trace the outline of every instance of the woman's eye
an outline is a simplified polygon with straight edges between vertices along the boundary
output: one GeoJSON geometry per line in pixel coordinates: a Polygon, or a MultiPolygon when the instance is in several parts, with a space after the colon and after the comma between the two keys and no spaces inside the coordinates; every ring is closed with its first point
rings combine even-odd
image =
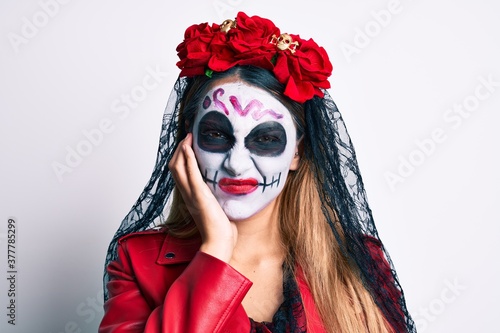
{"type": "Polygon", "coordinates": [[[214,130],[206,130],[199,133],[207,140],[216,140],[214,141],[223,140],[229,140],[229,136],[225,133],[220,131],[214,130]]]}
{"type": "Polygon", "coordinates": [[[265,136],[261,136],[256,139],[257,142],[262,143],[272,143],[280,141],[278,140],[280,139],[274,136],[267,135],[265,136]]]}
{"type": "Polygon", "coordinates": [[[199,132],[198,137],[198,144],[201,149],[211,152],[222,153],[226,152],[231,149],[234,143],[234,139],[226,133],[222,131],[211,129],[207,129],[199,132]]]}
{"type": "Polygon", "coordinates": [[[284,152],[287,142],[286,132],[283,126],[277,122],[271,121],[262,123],[253,128],[245,138],[245,145],[251,153],[260,156],[278,156],[284,152]]]}
{"type": "Polygon", "coordinates": [[[223,114],[217,111],[210,111],[202,117],[199,124],[198,135],[198,144],[201,149],[208,152],[221,153],[225,153],[231,149],[234,144],[233,128],[228,118],[223,114]]]}
{"type": "Polygon", "coordinates": [[[206,131],[202,133],[202,134],[209,137],[213,139],[226,139],[227,137],[226,135],[221,132],[217,131],[206,131]]]}

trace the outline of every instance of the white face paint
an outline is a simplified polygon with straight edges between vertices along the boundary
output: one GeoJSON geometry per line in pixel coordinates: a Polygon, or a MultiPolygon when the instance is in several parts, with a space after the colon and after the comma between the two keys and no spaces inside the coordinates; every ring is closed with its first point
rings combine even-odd
{"type": "Polygon", "coordinates": [[[296,150],[296,129],[291,115],[287,108],[271,95],[263,90],[240,82],[232,82],[216,86],[206,94],[198,108],[193,128],[194,150],[200,169],[205,181],[209,186],[229,219],[234,220],[247,219],[263,209],[276,198],[283,188],[296,150]]]}

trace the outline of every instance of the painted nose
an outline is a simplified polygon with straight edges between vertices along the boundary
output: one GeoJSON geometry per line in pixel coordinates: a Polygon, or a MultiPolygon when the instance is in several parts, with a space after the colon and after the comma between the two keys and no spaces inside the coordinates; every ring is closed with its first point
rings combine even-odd
{"type": "Polygon", "coordinates": [[[252,167],[253,163],[249,150],[245,146],[235,145],[228,153],[224,161],[223,166],[228,173],[232,176],[239,176],[244,174],[248,170],[252,167]]]}

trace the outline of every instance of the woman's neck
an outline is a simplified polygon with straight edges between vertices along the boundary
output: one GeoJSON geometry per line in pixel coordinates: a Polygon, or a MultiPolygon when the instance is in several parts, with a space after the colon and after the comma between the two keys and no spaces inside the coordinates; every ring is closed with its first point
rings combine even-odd
{"type": "Polygon", "coordinates": [[[234,265],[257,266],[264,264],[270,260],[274,261],[278,260],[282,262],[284,259],[284,251],[281,240],[279,229],[279,225],[276,200],[267,205],[262,211],[245,220],[235,221],[238,232],[238,237],[231,261],[234,265]]]}
{"type": "Polygon", "coordinates": [[[284,252],[279,231],[279,228],[276,199],[266,207],[248,219],[235,221],[238,232],[237,242],[233,253],[232,262],[247,265],[258,265],[263,262],[270,259],[274,260],[278,259],[282,261],[284,257],[284,252]]]}
{"type": "Polygon", "coordinates": [[[276,200],[262,210],[247,220],[235,221],[238,232],[237,241],[230,264],[242,274],[252,281],[253,285],[241,303],[249,317],[257,321],[266,321],[270,322],[283,300],[283,275],[282,268],[285,252],[280,238],[276,200]]]}

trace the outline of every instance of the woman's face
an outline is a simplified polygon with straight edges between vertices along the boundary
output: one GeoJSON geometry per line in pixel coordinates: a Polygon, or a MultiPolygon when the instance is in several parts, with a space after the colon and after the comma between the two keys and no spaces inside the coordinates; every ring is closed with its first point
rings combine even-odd
{"type": "Polygon", "coordinates": [[[194,151],[203,177],[230,220],[241,220],[252,216],[264,208],[276,198],[283,188],[290,169],[296,169],[298,164],[296,131],[291,114],[278,100],[263,90],[238,81],[216,85],[203,97],[193,124],[194,151]]]}

